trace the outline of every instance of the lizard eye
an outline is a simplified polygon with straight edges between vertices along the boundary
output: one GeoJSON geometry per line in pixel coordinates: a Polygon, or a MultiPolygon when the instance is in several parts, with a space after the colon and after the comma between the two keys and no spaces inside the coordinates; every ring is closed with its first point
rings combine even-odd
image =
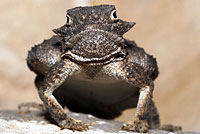
{"type": "Polygon", "coordinates": [[[116,13],[116,10],[113,10],[111,13],[111,19],[114,21],[118,21],[118,17],[116,13]]]}
{"type": "Polygon", "coordinates": [[[66,15],[67,19],[66,23],[69,27],[72,23],[72,20],[70,16],[68,15],[66,15]]]}

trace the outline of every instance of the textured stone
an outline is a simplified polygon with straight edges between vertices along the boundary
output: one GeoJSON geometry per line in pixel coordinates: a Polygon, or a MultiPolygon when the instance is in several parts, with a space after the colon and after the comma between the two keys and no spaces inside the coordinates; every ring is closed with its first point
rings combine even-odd
{"type": "MultiPolygon", "coordinates": [[[[28,134],[26,133],[33,134],[47,134],[45,133],[52,134],[58,134],[56,133],[63,134],[83,134],[86,132],[80,132],[76,131],[74,132],[70,130],[66,129],[61,130],[58,126],[53,123],[55,122],[51,120],[48,116],[43,113],[36,111],[32,111],[29,113],[19,113],[16,111],[0,111],[0,133],[13,134],[11,133],[18,134],[28,134]]],[[[98,118],[91,116],[93,115],[89,115],[74,113],[68,113],[72,116],[77,119],[80,119],[90,125],[89,127],[89,131],[87,131],[87,134],[134,134],[131,132],[121,131],[120,129],[123,122],[119,122],[115,121],[98,119],[98,118]]],[[[160,134],[166,134],[170,132],[159,130],[150,130],[151,133],[160,134]]]]}

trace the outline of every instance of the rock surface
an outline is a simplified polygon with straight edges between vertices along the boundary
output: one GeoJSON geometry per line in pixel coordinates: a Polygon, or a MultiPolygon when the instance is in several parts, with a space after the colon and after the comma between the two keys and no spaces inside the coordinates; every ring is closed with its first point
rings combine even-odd
{"type": "MultiPolygon", "coordinates": [[[[45,115],[45,114],[38,111],[32,111],[29,113],[19,113],[16,111],[0,111],[0,133],[13,134],[28,134],[26,133],[33,134],[47,134],[45,133],[52,134],[58,134],[56,133],[63,134],[83,134],[86,132],[80,132],[76,131],[74,132],[70,130],[66,129],[61,130],[57,125],[55,125],[53,121],[46,116],[45,115]]],[[[88,124],[89,124],[89,129],[86,134],[134,134],[131,132],[121,131],[120,129],[123,123],[124,122],[119,122],[115,121],[98,119],[98,118],[91,116],[93,115],[89,115],[74,113],[68,113],[74,118],[82,120],[88,124]]],[[[161,130],[150,130],[151,133],[160,134],[165,134],[169,133],[169,132],[161,130]]],[[[181,132],[184,133],[190,133],[192,134],[194,132],[181,132]]]]}

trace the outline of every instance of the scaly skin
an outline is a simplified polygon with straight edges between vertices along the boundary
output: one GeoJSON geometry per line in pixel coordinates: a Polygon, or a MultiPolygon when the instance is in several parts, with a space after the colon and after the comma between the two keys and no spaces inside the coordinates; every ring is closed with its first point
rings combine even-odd
{"type": "Polygon", "coordinates": [[[37,74],[35,83],[38,89],[39,95],[46,109],[61,128],[68,128],[68,129],[81,131],[88,130],[88,126],[84,122],[73,119],[64,111],[63,106],[65,105],[73,111],[80,112],[89,113],[102,118],[110,119],[119,116],[124,109],[136,107],[136,112],[133,121],[123,125],[121,130],[125,130],[137,132],[148,132],[149,128],[159,128],[160,124],[159,115],[152,99],[154,87],[153,81],[158,75],[158,68],[155,58],[145,52],[142,48],[138,47],[134,41],[129,41],[123,38],[123,34],[129,30],[135,23],[123,21],[117,18],[114,6],[110,5],[99,5],[101,6],[85,7],[79,7],[68,10],[66,25],[52,31],[58,34],[40,44],[35,46],[29,51],[27,61],[29,68],[37,74]],[[91,89],[86,89],[86,87],[91,87],[91,89]]]}

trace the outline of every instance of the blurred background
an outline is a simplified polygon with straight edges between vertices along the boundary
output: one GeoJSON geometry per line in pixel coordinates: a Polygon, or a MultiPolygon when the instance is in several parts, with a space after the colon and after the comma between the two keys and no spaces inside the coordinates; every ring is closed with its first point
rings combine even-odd
{"type": "MultiPolygon", "coordinates": [[[[45,39],[50,38],[53,34],[52,29],[62,26],[66,22],[65,14],[67,9],[79,6],[105,4],[112,4],[116,6],[118,17],[124,20],[136,22],[136,26],[124,35],[131,40],[135,40],[138,45],[145,48],[148,53],[152,54],[157,58],[160,74],[155,83],[154,99],[159,110],[162,124],[168,123],[182,126],[184,131],[200,131],[200,13],[200,0],[194,0],[125,0],[121,1],[113,0],[61,0],[57,1],[49,0],[1,0],[0,3],[0,109],[16,109],[18,104],[22,102],[41,102],[33,82],[35,74],[28,69],[25,60],[29,49],[35,44],[41,43],[45,39]]],[[[133,116],[133,109],[128,109],[116,120],[126,121],[131,120],[133,116]]]]}

